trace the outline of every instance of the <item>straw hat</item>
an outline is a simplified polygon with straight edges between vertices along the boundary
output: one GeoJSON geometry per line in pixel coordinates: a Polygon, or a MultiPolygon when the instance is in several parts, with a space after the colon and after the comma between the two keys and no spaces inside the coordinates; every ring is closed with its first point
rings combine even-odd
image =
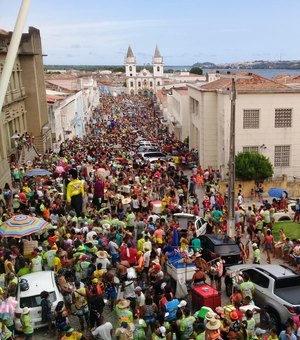
{"type": "Polygon", "coordinates": [[[130,305],[130,301],[126,299],[122,299],[117,303],[116,307],[118,307],[120,309],[125,309],[129,307],[130,305]]]}
{"type": "Polygon", "coordinates": [[[122,204],[125,204],[126,205],[131,203],[131,198],[129,197],[127,197],[122,200],[122,204]]]}
{"type": "Polygon", "coordinates": [[[99,257],[97,258],[103,259],[107,258],[107,254],[103,251],[99,251],[95,254],[99,257]]]}
{"type": "Polygon", "coordinates": [[[24,307],[22,311],[23,314],[28,314],[30,311],[31,310],[27,307],[24,307]]]}
{"type": "Polygon", "coordinates": [[[221,322],[220,320],[215,318],[215,317],[211,318],[206,324],[206,329],[209,330],[218,330],[221,326],[221,322]]]}

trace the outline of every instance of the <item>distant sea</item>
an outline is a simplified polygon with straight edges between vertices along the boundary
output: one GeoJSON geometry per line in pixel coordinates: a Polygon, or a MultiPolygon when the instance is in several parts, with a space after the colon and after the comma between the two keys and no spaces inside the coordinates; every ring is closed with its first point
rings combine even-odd
{"type": "MultiPolygon", "coordinates": [[[[300,74],[300,70],[282,69],[203,69],[203,73],[207,73],[212,72],[217,70],[225,73],[229,71],[232,72],[241,71],[245,71],[255,73],[267,78],[271,78],[280,74],[282,74],[295,75],[300,74]]],[[[176,71],[189,71],[191,68],[191,66],[167,66],[163,67],[167,70],[168,69],[173,69],[176,71]]]]}

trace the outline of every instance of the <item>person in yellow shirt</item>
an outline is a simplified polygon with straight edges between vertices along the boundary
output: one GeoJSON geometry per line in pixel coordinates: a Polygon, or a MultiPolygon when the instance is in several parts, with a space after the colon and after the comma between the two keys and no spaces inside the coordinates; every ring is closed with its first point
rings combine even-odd
{"type": "Polygon", "coordinates": [[[59,256],[59,251],[57,251],[55,256],[54,259],[54,263],[53,261],[54,267],[54,272],[56,273],[62,268],[62,264],[59,256]]]}
{"type": "Polygon", "coordinates": [[[83,184],[81,180],[77,178],[78,176],[77,170],[73,169],[70,170],[70,176],[71,174],[72,178],[67,187],[67,193],[66,195],[67,203],[75,210],[77,217],[81,216],[83,205],[84,189],[83,184]]]}
{"type": "Polygon", "coordinates": [[[83,334],[77,331],[76,331],[71,327],[70,327],[66,330],[66,334],[60,339],[63,340],[78,340],[82,339],[83,335],[83,334]]]}

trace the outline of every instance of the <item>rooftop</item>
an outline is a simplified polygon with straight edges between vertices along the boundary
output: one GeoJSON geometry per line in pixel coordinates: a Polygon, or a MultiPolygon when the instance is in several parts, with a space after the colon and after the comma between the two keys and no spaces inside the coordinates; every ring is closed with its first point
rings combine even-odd
{"type": "MultiPolygon", "coordinates": [[[[251,78],[247,79],[236,79],[236,89],[239,90],[281,90],[279,89],[286,90],[290,90],[289,87],[274,80],[268,79],[254,73],[242,72],[238,72],[231,75],[250,75],[251,78]]],[[[200,87],[200,90],[214,91],[219,90],[223,90],[231,88],[231,82],[232,82],[231,78],[222,78],[221,74],[221,78],[217,80],[210,83],[204,85],[200,87]]]]}

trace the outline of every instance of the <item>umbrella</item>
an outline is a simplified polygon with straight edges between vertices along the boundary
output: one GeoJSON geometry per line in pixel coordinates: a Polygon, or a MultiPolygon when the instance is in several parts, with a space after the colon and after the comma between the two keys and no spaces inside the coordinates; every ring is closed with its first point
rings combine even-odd
{"type": "Polygon", "coordinates": [[[288,196],[288,192],[285,190],[281,188],[278,188],[274,187],[269,189],[268,193],[270,197],[280,198],[285,197],[287,198],[288,196]]]}
{"type": "Polygon", "coordinates": [[[55,170],[56,173],[61,174],[65,172],[65,170],[63,166],[57,166],[55,170]]]}
{"type": "Polygon", "coordinates": [[[45,169],[40,168],[37,168],[30,170],[25,173],[24,176],[25,177],[30,177],[43,176],[47,176],[52,174],[52,173],[45,169]]]}
{"type": "Polygon", "coordinates": [[[0,227],[0,235],[6,237],[22,238],[23,237],[31,234],[36,233],[44,229],[49,223],[42,219],[38,218],[28,215],[15,215],[4,222],[0,227]]]}

